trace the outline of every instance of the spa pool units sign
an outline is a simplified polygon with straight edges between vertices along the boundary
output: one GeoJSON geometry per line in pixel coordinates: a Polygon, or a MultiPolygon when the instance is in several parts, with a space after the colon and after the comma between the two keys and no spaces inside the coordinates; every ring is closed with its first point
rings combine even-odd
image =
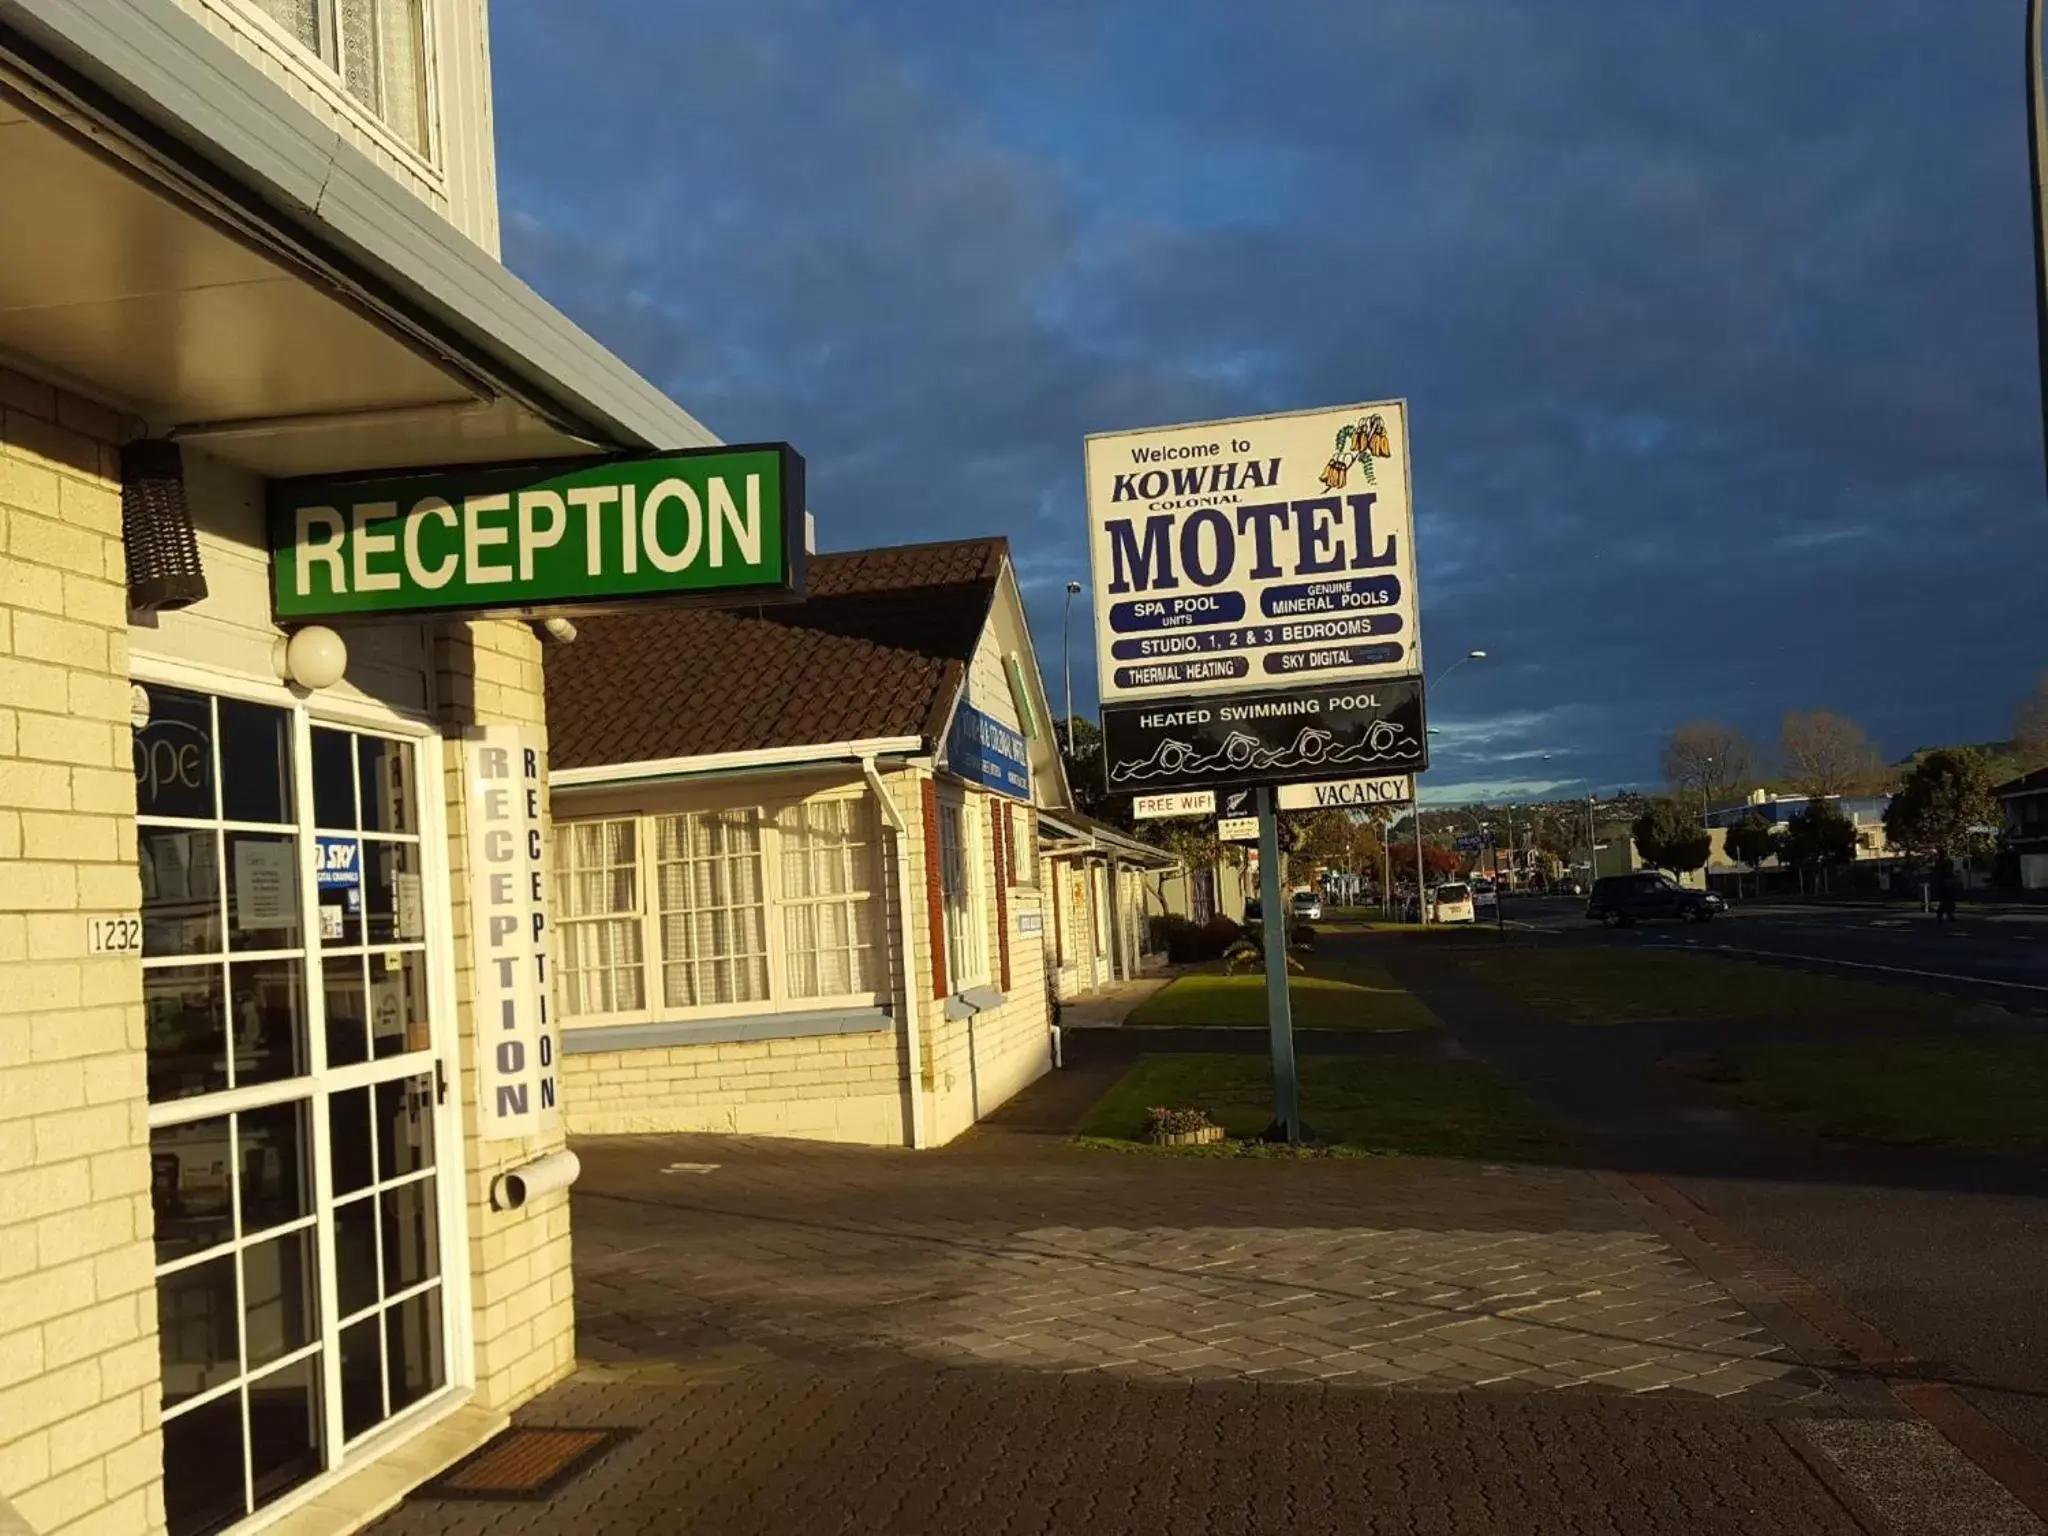
{"type": "Polygon", "coordinates": [[[1405,403],[1391,401],[1270,416],[1093,435],[1086,442],[1086,479],[1101,699],[1109,703],[1411,676],[1421,673],[1405,403]]]}
{"type": "Polygon", "coordinates": [[[768,601],[802,592],[804,471],[802,458],[784,443],[686,451],[639,458],[547,462],[278,481],[268,493],[275,616],[281,621],[426,613],[572,614],[626,601],[768,601]]]}

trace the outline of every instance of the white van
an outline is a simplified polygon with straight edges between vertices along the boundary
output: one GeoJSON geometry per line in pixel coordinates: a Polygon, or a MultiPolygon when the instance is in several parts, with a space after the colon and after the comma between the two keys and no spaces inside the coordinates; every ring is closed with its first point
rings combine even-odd
{"type": "Polygon", "coordinates": [[[1433,894],[1431,920],[1440,923],[1472,923],[1477,921],[1471,888],[1465,883],[1447,883],[1437,887],[1433,894]]]}

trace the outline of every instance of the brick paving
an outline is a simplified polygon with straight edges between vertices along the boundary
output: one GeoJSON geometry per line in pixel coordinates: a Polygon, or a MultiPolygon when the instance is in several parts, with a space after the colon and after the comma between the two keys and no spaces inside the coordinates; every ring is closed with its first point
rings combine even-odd
{"type": "Polygon", "coordinates": [[[926,1154],[730,1138],[617,1138],[584,1142],[575,1229],[581,1372],[519,1414],[523,1422],[638,1427],[643,1432],[544,1504],[409,1502],[377,1528],[388,1536],[497,1533],[1012,1532],[1858,1532],[1860,1525],[1798,1432],[1811,1416],[1860,1412],[1662,1239],[1649,1206],[1588,1172],[1401,1160],[1166,1159],[1077,1149],[1042,1131],[1057,1078],[957,1146],[926,1154]]]}
{"type": "Polygon", "coordinates": [[[672,1140],[593,1144],[577,1235],[582,1354],[615,1362],[742,1343],[791,1360],[852,1359],[1098,1371],[1124,1376],[1546,1390],[1574,1385],[1799,1404],[1825,1395],[1821,1382],[1722,1290],[1646,1228],[1646,1215],[1580,1171],[1491,1169],[1401,1160],[1163,1160],[1096,1153],[997,1134],[976,1147],[921,1160],[883,1151],[672,1140]],[[661,1174],[674,1161],[721,1162],[711,1174],[661,1174]]]}

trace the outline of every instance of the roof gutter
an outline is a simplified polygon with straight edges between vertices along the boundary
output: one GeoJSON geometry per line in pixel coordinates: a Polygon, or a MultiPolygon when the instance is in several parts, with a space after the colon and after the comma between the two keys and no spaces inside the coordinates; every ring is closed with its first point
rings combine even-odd
{"type": "Polygon", "coordinates": [[[875,757],[913,755],[924,749],[923,737],[903,736],[818,744],[811,744],[652,760],[614,765],[594,765],[553,770],[548,777],[551,790],[625,786],[653,781],[683,779],[769,768],[848,762],[871,762],[875,757]]]}
{"type": "Polygon", "coordinates": [[[355,148],[348,144],[172,0],[0,0],[0,62],[34,83],[46,98],[36,105],[83,143],[258,249],[302,272],[475,387],[514,398],[568,434],[605,446],[669,449],[716,444],[716,437],[355,148]]]}

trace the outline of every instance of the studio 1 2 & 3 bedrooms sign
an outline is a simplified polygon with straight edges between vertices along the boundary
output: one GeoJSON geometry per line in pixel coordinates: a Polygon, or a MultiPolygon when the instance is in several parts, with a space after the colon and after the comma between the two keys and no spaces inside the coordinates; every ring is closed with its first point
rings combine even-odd
{"type": "Polygon", "coordinates": [[[802,592],[804,480],[803,459],[785,443],[684,451],[640,458],[570,460],[272,482],[268,498],[275,617],[281,622],[439,612],[569,615],[631,600],[769,601],[802,592]]]}

